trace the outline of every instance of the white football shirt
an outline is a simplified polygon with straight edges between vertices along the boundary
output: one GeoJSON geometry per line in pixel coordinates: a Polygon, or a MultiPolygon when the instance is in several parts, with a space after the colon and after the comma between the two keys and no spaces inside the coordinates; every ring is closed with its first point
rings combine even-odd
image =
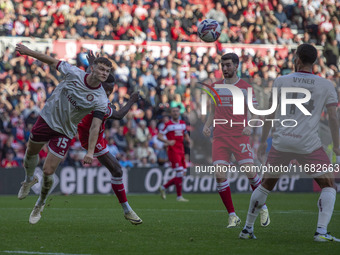
{"type": "MultiPolygon", "coordinates": [[[[298,124],[294,127],[284,127],[277,121],[274,122],[273,135],[273,145],[275,149],[285,152],[292,152],[302,154],[309,154],[322,146],[320,138],[318,134],[320,118],[325,106],[337,105],[338,100],[336,91],[333,84],[328,80],[308,72],[296,72],[291,74],[279,77],[275,80],[273,86],[278,88],[278,107],[276,113],[275,119],[279,119],[281,122],[287,119],[292,119],[296,120],[298,124]],[[281,110],[281,89],[286,87],[303,88],[309,90],[311,93],[311,98],[307,103],[303,104],[307,110],[312,114],[308,116],[304,114],[299,108],[292,104],[287,104],[286,111],[286,115],[282,115],[281,110]]],[[[306,96],[301,93],[287,93],[287,98],[303,98],[306,96]]],[[[292,126],[295,124],[291,122],[283,122],[287,125],[292,126]]]]}
{"type": "Polygon", "coordinates": [[[41,116],[52,129],[65,135],[71,139],[74,137],[77,132],[77,125],[86,115],[93,111],[99,111],[105,113],[107,108],[107,97],[105,91],[101,85],[101,84],[96,88],[89,87],[86,81],[86,77],[89,75],[80,69],[63,61],[60,61],[57,66],[57,70],[64,76],[64,78],[55,89],[51,96],[47,101],[41,113],[41,116]]]}

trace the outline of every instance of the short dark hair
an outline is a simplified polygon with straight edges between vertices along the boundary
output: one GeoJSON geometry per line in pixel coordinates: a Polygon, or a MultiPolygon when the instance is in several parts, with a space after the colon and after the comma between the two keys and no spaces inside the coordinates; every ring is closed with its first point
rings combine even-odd
{"type": "Polygon", "coordinates": [[[296,54],[303,64],[314,64],[317,58],[317,51],[315,47],[309,44],[300,44],[297,49],[296,54]]]}
{"type": "Polygon", "coordinates": [[[178,104],[178,106],[171,107],[171,112],[174,108],[175,109],[181,110],[181,108],[178,104]]]}
{"type": "Polygon", "coordinates": [[[104,57],[99,57],[95,59],[93,63],[94,65],[98,65],[96,64],[101,63],[111,68],[112,68],[112,64],[110,60],[104,57]]]}
{"type": "Polygon", "coordinates": [[[115,81],[115,79],[113,75],[111,74],[110,73],[106,81],[104,82],[107,83],[114,83],[115,81]]]}
{"type": "Polygon", "coordinates": [[[237,54],[233,53],[226,53],[228,54],[224,54],[221,59],[223,60],[227,60],[231,59],[234,65],[238,65],[239,63],[239,58],[237,54]]]}
{"type": "Polygon", "coordinates": [[[112,91],[114,86],[114,83],[110,83],[106,81],[107,82],[103,82],[102,85],[105,91],[109,90],[112,91]]]}

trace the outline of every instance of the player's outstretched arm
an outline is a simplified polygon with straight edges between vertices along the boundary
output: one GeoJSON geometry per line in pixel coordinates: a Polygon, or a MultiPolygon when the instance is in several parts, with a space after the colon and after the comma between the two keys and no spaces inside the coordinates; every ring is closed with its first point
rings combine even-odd
{"type": "Polygon", "coordinates": [[[140,94],[139,96],[139,91],[137,91],[132,93],[128,102],[118,111],[112,108],[112,115],[108,118],[113,119],[119,119],[119,120],[123,118],[128,112],[134,103],[135,103],[139,100],[140,94]]]}
{"type": "Polygon", "coordinates": [[[53,67],[55,69],[60,60],[54,58],[45,54],[38,52],[32,50],[22,44],[16,44],[16,51],[20,53],[21,55],[25,55],[30,56],[53,67]]]}
{"type": "Polygon", "coordinates": [[[84,158],[84,163],[87,164],[91,164],[93,159],[94,149],[95,151],[95,146],[97,142],[100,129],[102,123],[102,119],[98,118],[94,116],[92,120],[92,123],[89,132],[88,149],[87,153],[84,158]]]}
{"type": "Polygon", "coordinates": [[[334,153],[338,156],[340,156],[339,139],[339,125],[336,110],[336,106],[330,106],[326,108],[329,116],[329,126],[331,133],[333,144],[333,149],[334,153]]]}

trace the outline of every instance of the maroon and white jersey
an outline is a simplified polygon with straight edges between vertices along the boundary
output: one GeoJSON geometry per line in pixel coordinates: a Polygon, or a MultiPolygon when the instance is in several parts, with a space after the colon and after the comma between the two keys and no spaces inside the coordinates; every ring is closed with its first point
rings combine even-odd
{"type": "Polygon", "coordinates": [[[233,99],[232,94],[230,90],[226,88],[214,88],[218,84],[226,84],[224,79],[216,82],[212,84],[212,86],[220,97],[222,102],[221,106],[217,96],[213,93],[216,102],[215,109],[214,119],[225,119],[229,123],[225,124],[216,125],[213,132],[213,138],[231,136],[242,136],[242,132],[245,126],[247,126],[247,114],[248,110],[247,104],[248,100],[248,96],[251,96],[252,98],[253,105],[257,105],[257,101],[254,93],[254,91],[252,95],[248,95],[248,88],[251,88],[251,85],[239,78],[239,80],[235,83],[229,85],[233,85],[241,89],[244,96],[244,104],[245,113],[242,115],[233,115],[233,99]],[[231,121],[234,123],[243,123],[241,124],[232,124],[231,128],[231,121]],[[245,125],[242,124],[245,123],[245,125]]]}
{"type": "MultiPolygon", "coordinates": [[[[276,150],[286,152],[292,152],[302,154],[308,154],[320,148],[322,144],[318,134],[320,118],[325,106],[337,105],[338,101],[337,94],[333,84],[328,80],[308,72],[297,72],[279,77],[274,81],[273,87],[278,88],[278,98],[281,98],[281,89],[289,87],[308,89],[311,93],[311,99],[303,105],[312,115],[306,115],[293,104],[287,104],[286,109],[286,115],[281,115],[281,100],[278,100],[278,104],[275,119],[280,120],[274,122],[274,127],[272,132],[273,136],[273,146],[276,150]],[[294,127],[286,127],[281,124],[283,120],[292,119],[299,123],[294,127]]],[[[301,93],[287,93],[287,98],[303,98],[306,96],[301,93]]],[[[293,126],[294,123],[287,122],[286,125],[293,126]]]]}
{"type": "Polygon", "coordinates": [[[174,140],[176,141],[174,145],[168,147],[168,153],[179,153],[184,154],[184,145],[183,143],[184,139],[184,135],[187,131],[186,130],[186,123],[182,120],[177,121],[179,122],[175,122],[172,120],[168,121],[170,122],[165,123],[164,129],[160,131],[161,134],[166,135],[167,139],[170,140],[174,140]]]}
{"type": "Polygon", "coordinates": [[[41,116],[54,131],[61,133],[72,139],[77,132],[77,125],[86,115],[93,111],[99,111],[105,113],[107,108],[107,97],[105,91],[101,85],[95,88],[89,87],[86,81],[88,75],[82,70],[63,61],[60,61],[57,66],[57,70],[64,76],[64,78],[55,89],[51,96],[47,101],[44,108],[41,112],[41,116]]]}

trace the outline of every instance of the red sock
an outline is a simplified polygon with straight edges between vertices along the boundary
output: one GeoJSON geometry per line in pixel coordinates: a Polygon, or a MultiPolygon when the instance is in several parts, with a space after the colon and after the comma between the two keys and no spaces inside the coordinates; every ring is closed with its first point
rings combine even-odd
{"type": "Polygon", "coordinates": [[[119,203],[123,203],[128,201],[127,200],[124,185],[122,181],[122,177],[112,177],[111,180],[111,185],[113,190],[117,197],[119,201],[119,203]]]}
{"type": "Polygon", "coordinates": [[[232,213],[236,212],[235,211],[233,204],[231,195],[231,191],[227,180],[225,180],[225,181],[221,183],[217,183],[217,188],[220,196],[229,214],[232,213]]]}
{"type": "Polygon", "coordinates": [[[259,176],[257,174],[252,178],[248,178],[251,186],[254,191],[261,183],[261,180],[259,176]]]}
{"type": "Polygon", "coordinates": [[[175,182],[177,194],[177,198],[178,197],[182,196],[182,184],[183,178],[181,177],[174,177],[176,178],[175,182]]]}
{"type": "Polygon", "coordinates": [[[163,185],[165,189],[166,189],[172,185],[176,185],[176,178],[178,177],[175,177],[170,180],[164,185],[163,185]]]}

